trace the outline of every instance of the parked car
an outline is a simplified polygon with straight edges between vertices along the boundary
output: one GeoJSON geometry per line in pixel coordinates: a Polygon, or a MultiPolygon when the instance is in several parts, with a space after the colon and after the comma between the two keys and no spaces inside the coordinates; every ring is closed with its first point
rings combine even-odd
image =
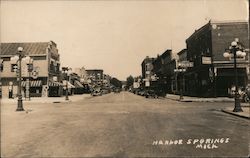
{"type": "Polygon", "coordinates": [[[115,88],[114,91],[114,93],[120,93],[121,90],[119,88],[115,88]]]}
{"type": "Polygon", "coordinates": [[[145,90],[141,89],[138,93],[139,95],[144,96],[145,96],[146,92],[145,90]]]}
{"type": "Polygon", "coordinates": [[[91,95],[94,96],[101,96],[102,95],[102,91],[100,87],[94,87],[92,90],[91,95]]]}
{"type": "MultiPolygon", "coordinates": [[[[240,87],[238,88],[239,96],[240,100],[243,102],[250,102],[250,85],[248,85],[244,88],[245,87],[240,87]]],[[[235,96],[235,92],[236,90],[235,86],[232,86],[230,90],[229,88],[228,95],[229,93],[229,97],[233,97],[235,96]]]]}
{"type": "Polygon", "coordinates": [[[147,90],[145,93],[145,97],[147,98],[151,97],[156,98],[158,98],[158,96],[154,90],[147,90]]]}

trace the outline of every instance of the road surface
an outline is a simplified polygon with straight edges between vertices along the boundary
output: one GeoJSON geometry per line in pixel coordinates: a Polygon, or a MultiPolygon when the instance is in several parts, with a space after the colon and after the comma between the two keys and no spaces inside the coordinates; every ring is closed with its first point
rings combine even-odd
{"type": "Polygon", "coordinates": [[[194,156],[199,157],[203,156],[207,157],[214,156],[212,157],[229,156],[236,157],[249,155],[249,120],[226,114],[219,110],[232,105],[234,103],[211,103],[179,102],[161,98],[159,99],[149,99],[127,92],[122,92],[117,94],[111,93],[106,95],[95,97],[89,97],[75,102],[47,104],[25,104],[25,112],[15,112],[16,105],[2,105],[1,110],[1,153],[2,157],[167,157],[194,156]]]}

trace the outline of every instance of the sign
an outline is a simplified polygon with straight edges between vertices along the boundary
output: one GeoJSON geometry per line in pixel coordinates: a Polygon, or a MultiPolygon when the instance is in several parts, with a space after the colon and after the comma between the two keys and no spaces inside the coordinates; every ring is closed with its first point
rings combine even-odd
{"type": "Polygon", "coordinates": [[[193,67],[193,62],[187,61],[183,61],[178,64],[179,66],[184,68],[193,67]]]}
{"type": "Polygon", "coordinates": [[[186,69],[174,69],[174,72],[186,72],[186,69]]]}
{"type": "Polygon", "coordinates": [[[57,82],[58,80],[57,76],[53,76],[53,81],[57,82]]]}
{"type": "Polygon", "coordinates": [[[150,86],[150,82],[148,81],[146,81],[145,84],[146,87],[149,87],[150,86]]]}
{"type": "Polygon", "coordinates": [[[33,79],[37,79],[38,75],[37,77],[38,73],[37,71],[32,71],[31,75],[33,79]]]}
{"type": "Polygon", "coordinates": [[[211,57],[202,57],[202,64],[212,64],[212,62],[211,57]]]}
{"type": "Polygon", "coordinates": [[[133,84],[133,88],[139,88],[140,87],[140,83],[138,82],[134,82],[133,84]]]}

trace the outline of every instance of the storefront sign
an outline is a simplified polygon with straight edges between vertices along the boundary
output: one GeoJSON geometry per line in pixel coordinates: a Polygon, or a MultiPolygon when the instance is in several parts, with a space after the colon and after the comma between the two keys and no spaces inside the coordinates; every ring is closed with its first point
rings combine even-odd
{"type": "Polygon", "coordinates": [[[202,57],[202,64],[212,64],[212,62],[211,57],[202,57]]]}
{"type": "Polygon", "coordinates": [[[179,66],[184,68],[193,67],[193,62],[187,61],[183,61],[178,64],[179,66]]]}

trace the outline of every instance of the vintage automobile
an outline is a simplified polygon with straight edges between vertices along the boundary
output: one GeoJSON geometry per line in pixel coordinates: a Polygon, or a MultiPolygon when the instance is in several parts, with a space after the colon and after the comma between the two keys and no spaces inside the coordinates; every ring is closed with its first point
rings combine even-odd
{"type": "MultiPolygon", "coordinates": [[[[250,102],[250,85],[245,86],[247,87],[240,87],[238,88],[239,96],[240,100],[243,102],[250,102]]],[[[235,95],[235,88],[236,90],[235,86],[232,86],[228,91],[229,97],[234,97],[235,95]]]]}
{"type": "Polygon", "coordinates": [[[147,98],[151,98],[150,97],[154,98],[158,98],[158,97],[157,93],[153,90],[148,90],[146,91],[144,96],[147,98]]]}
{"type": "Polygon", "coordinates": [[[120,93],[121,89],[120,91],[120,88],[115,88],[114,91],[114,93],[120,93]]]}
{"type": "Polygon", "coordinates": [[[102,91],[100,87],[94,87],[92,90],[91,95],[94,96],[101,96],[102,95],[102,91]]]}

